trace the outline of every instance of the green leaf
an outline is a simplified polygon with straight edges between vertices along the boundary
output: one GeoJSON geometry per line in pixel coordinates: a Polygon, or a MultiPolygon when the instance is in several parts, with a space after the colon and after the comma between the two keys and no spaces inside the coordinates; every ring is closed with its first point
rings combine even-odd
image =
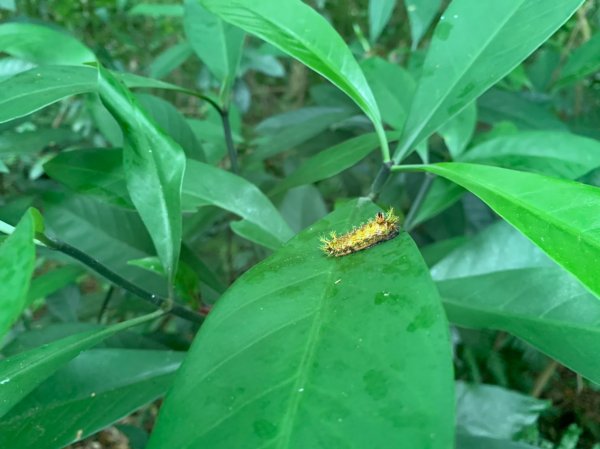
{"type": "Polygon", "coordinates": [[[140,106],[130,92],[109,72],[98,66],[98,88],[102,101],[121,126],[124,136],[123,163],[129,194],[152,238],[159,257],[167,275],[170,286],[175,275],[180,249],[182,228],[181,221],[181,189],[185,167],[185,155],[180,146],[160,129],[140,106]]]}
{"type": "Polygon", "coordinates": [[[27,294],[35,264],[35,247],[34,243],[35,227],[35,219],[32,209],[29,209],[19,222],[14,231],[5,241],[0,244],[0,311],[0,341],[8,331],[12,325],[19,317],[27,305],[27,294]]]}
{"type": "Polygon", "coordinates": [[[463,153],[470,141],[474,133],[477,122],[477,108],[475,103],[472,103],[443,125],[437,132],[442,136],[451,156],[455,160],[463,153]]]}
{"type": "Polygon", "coordinates": [[[5,416],[0,423],[0,447],[27,447],[42,449],[54,449],[68,445],[92,434],[130,414],[140,407],[162,396],[171,384],[174,374],[183,358],[183,354],[166,351],[119,349],[95,349],[83,353],[50,377],[26,397],[5,416]]]}
{"type": "Polygon", "coordinates": [[[364,60],[360,65],[363,70],[366,78],[372,90],[381,113],[383,121],[396,129],[401,130],[404,125],[416,84],[411,74],[399,65],[392,63],[377,57],[364,60]]]}
{"type": "Polygon", "coordinates": [[[48,146],[59,145],[68,145],[77,142],[81,140],[81,136],[67,128],[43,128],[33,131],[27,131],[20,133],[9,131],[5,132],[0,135],[0,156],[12,156],[36,153],[48,146]]]}
{"type": "Polygon", "coordinates": [[[394,156],[394,161],[399,162],[417,145],[513,69],[556,31],[575,11],[583,2],[579,0],[556,0],[550,7],[546,0],[504,0],[492,2],[474,2],[470,0],[453,0],[438,23],[427,54],[398,150],[394,156]]]}
{"type": "Polygon", "coordinates": [[[422,447],[446,449],[453,445],[454,411],[453,384],[447,325],[434,287],[416,247],[406,232],[373,248],[340,258],[326,257],[319,248],[319,237],[331,231],[342,232],[374,215],[379,210],[366,199],[346,203],[333,213],[300,234],[283,248],[239,278],[212,310],[196,339],[163,406],[148,449],[171,447],[183,449],[202,446],[214,449],[236,447],[243,443],[246,448],[275,447],[284,448],[347,447],[348,441],[361,448],[422,447]]]}
{"type": "Polygon", "coordinates": [[[392,16],[393,10],[396,4],[396,0],[369,0],[369,7],[368,11],[369,15],[369,34],[371,43],[375,43],[392,16]]]}
{"type": "Polygon", "coordinates": [[[47,175],[77,192],[94,195],[117,205],[131,208],[132,204],[128,194],[122,164],[123,155],[121,149],[96,148],[94,149],[84,149],[61,152],[44,164],[44,170],[47,175]]]}
{"type": "Polygon", "coordinates": [[[480,121],[491,124],[495,124],[499,122],[508,121],[512,122],[521,130],[556,130],[568,131],[567,126],[545,107],[526,98],[519,93],[509,92],[493,88],[487,92],[477,100],[480,121]]]}
{"type": "MultiPolygon", "coordinates": [[[[376,133],[368,133],[347,140],[341,143],[320,152],[308,159],[295,171],[289,176],[283,179],[281,183],[276,186],[273,193],[279,193],[294,187],[319,181],[333,176],[353,166],[377,148],[379,140],[376,133]]],[[[397,139],[400,134],[392,132],[386,134],[386,138],[390,141],[397,139]]]]}
{"type": "Polygon", "coordinates": [[[412,227],[416,226],[434,217],[454,204],[462,197],[465,191],[461,186],[442,178],[435,178],[432,182],[431,186],[425,198],[413,220],[412,227]]]}
{"type": "Polygon", "coordinates": [[[456,444],[456,449],[483,449],[481,448],[490,449],[540,449],[536,446],[531,446],[531,445],[504,439],[497,439],[463,434],[459,432],[457,435],[456,444]]]}
{"type": "Polygon", "coordinates": [[[242,54],[242,48],[245,34],[241,29],[224,22],[216,15],[206,9],[196,0],[185,0],[184,29],[188,40],[196,54],[218,80],[223,84],[222,89],[229,91],[232,87],[236,77],[242,54]]]}
{"type": "Polygon", "coordinates": [[[255,141],[256,149],[248,159],[249,163],[260,161],[273,156],[283,151],[291,149],[303,143],[329,129],[333,125],[354,115],[352,110],[336,107],[305,107],[299,109],[285,112],[268,118],[257,125],[255,131],[259,136],[255,141]]]}
{"type": "Polygon", "coordinates": [[[92,51],[80,42],[65,32],[52,28],[32,23],[11,22],[0,25],[0,51],[40,65],[78,65],[97,60],[92,51]]]}
{"type": "Polygon", "coordinates": [[[556,85],[562,87],[572,83],[596,72],[600,69],[600,34],[595,33],[589,40],[572,52],[560,73],[560,77],[556,85]]]}
{"type": "Polygon", "coordinates": [[[293,230],[297,233],[311,225],[315,222],[327,215],[327,207],[319,190],[311,185],[305,185],[289,190],[284,197],[280,204],[279,208],[283,217],[293,230]]]}
{"type": "Polygon", "coordinates": [[[199,0],[202,5],[223,19],[257,36],[295,58],[329,80],[357,103],[373,123],[381,141],[383,154],[389,152],[383,136],[384,131],[376,102],[364,76],[352,53],[343,40],[322,16],[309,6],[299,0],[264,0],[253,2],[242,0],[232,0],[225,2],[218,0],[199,0]]]}
{"type": "Polygon", "coordinates": [[[406,0],[406,7],[410,24],[411,38],[412,43],[411,48],[415,50],[425,33],[426,33],[439,10],[441,5],[441,0],[406,0]]]}
{"type": "Polygon", "coordinates": [[[517,392],[493,385],[476,385],[457,381],[456,386],[457,430],[462,433],[500,439],[512,439],[523,429],[536,423],[540,413],[549,407],[549,402],[530,397],[517,392]],[[493,407],[488,406],[493,403],[493,407]]]}
{"type": "Polygon", "coordinates": [[[32,113],[60,100],[70,96],[94,90],[97,83],[95,70],[88,67],[46,66],[25,71],[0,83],[0,88],[3,94],[0,100],[0,124],[32,113]]]}
{"type": "Polygon", "coordinates": [[[546,252],[554,261],[573,274],[596,295],[600,297],[600,279],[597,275],[596,268],[600,262],[600,229],[596,219],[596,211],[600,204],[600,189],[575,182],[534,174],[481,165],[461,163],[443,163],[420,167],[419,169],[442,176],[460,185],[475,194],[504,219],[518,229],[532,241],[546,252]]]}
{"type": "Polygon", "coordinates": [[[523,339],[541,351],[578,373],[596,382],[600,382],[600,362],[596,356],[600,337],[600,304],[594,296],[585,290],[575,278],[555,265],[543,252],[507,224],[500,222],[485,230],[463,246],[457,248],[432,268],[431,273],[436,281],[450,320],[454,323],[469,328],[503,330],[523,339]]]}
{"type": "Polygon", "coordinates": [[[192,49],[188,42],[181,42],[170,47],[158,55],[149,66],[148,72],[151,78],[161,78],[166,76],[175,69],[183,64],[193,53],[192,49]]]}
{"type": "Polygon", "coordinates": [[[187,166],[183,192],[183,201],[188,207],[198,205],[211,204],[234,213],[256,225],[278,242],[283,243],[290,239],[294,234],[267,197],[253,184],[238,176],[207,164],[189,160],[187,166]]]}
{"type": "Polygon", "coordinates": [[[522,132],[489,140],[472,148],[460,157],[460,162],[474,162],[511,168],[526,170],[573,180],[579,178],[594,169],[600,167],[600,141],[565,132],[555,131],[531,131],[529,132],[522,132]]]}
{"type": "Polygon", "coordinates": [[[73,335],[7,358],[0,362],[0,417],[4,415],[24,397],[65,364],[85,350],[97,344],[118,332],[159,317],[165,312],[158,311],[153,313],[106,327],[100,330],[94,330],[73,335]]]}
{"type": "Polygon", "coordinates": [[[184,15],[184,10],[182,6],[177,4],[161,4],[141,3],[137,3],[128,11],[128,15],[135,16],[145,16],[154,18],[167,17],[180,17],[184,15]]]}
{"type": "Polygon", "coordinates": [[[44,298],[74,282],[84,272],[80,267],[73,265],[68,265],[54,269],[34,278],[27,295],[27,304],[30,304],[37,299],[44,298]]]}
{"type": "Polygon", "coordinates": [[[233,232],[239,236],[252,242],[271,250],[277,250],[282,246],[282,242],[272,238],[272,235],[257,225],[247,220],[231,221],[230,223],[230,227],[233,232]]]}

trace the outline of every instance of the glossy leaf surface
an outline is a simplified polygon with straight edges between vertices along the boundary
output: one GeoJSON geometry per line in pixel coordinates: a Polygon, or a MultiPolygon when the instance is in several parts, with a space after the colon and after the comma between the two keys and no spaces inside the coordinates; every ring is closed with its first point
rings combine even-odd
{"type": "Polygon", "coordinates": [[[171,383],[175,372],[183,359],[183,354],[168,351],[117,349],[96,349],[83,353],[54,374],[26,397],[5,416],[0,423],[0,446],[5,447],[34,447],[38,449],[56,449],[86,437],[111,424],[164,394],[171,383]]]}
{"type": "Polygon", "coordinates": [[[19,317],[27,304],[27,294],[34,268],[35,258],[34,236],[35,232],[35,211],[30,210],[22,217],[15,230],[0,246],[0,341],[19,317]]]}
{"type": "Polygon", "coordinates": [[[423,170],[442,176],[462,186],[479,197],[508,222],[518,229],[543,250],[560,265],[573,274],[596,295],[600,297],[600,279],[597,275],[596,268],[600,263],[600,222],[596,212],[600,206],[600,189],[592,186],[545,176],[488,166],[462,163],[443,163],[421,167],[423,170]]]}
{"type": "Polygon", "coordinates": [[[394,158],[397,162],[411,151],[414,146],[434,132],[444,123],[513,69],[561,26],[575,11],[582,4],[582,0],[557,0],[550,4],[544,0],[503,0],[490,2],[474,2],[470,0],[454,0],[440,18],[429,48],[401,141],[401,146],[394,158]]]}
{"type": "Polygon", "coordinates": [[[226,292],[206,320],[167,398],[149,444],[149,449],[168,447],[189,448],[203,446],[214,448],[301,448],[314,447],[343,448],[350,439],[357,447],[386,448],[393,446],[448,448],[453,444],[453,386],[447,326],[437,296],[417,248],[406,233],[373,248],[340,258],[327,258],[319,248],[319,237],[333,230],[342,232],[374,215],[378,209],[365,199],[349,202],[300,234],[275,254],[246,273],[226,292]]]}
{"type": "Polygon", "coordinates": [[[181,147],[160,129],[141,107],[124,85],[105,69],[98,67],[98,88],[102,101],[121,126],[124,136],[123,165],[129,194],[151,236],[170,283],[174,277],[180,250],[182,228],[181,221],[181,189],[185,167],[185,155],[181,147]]]}

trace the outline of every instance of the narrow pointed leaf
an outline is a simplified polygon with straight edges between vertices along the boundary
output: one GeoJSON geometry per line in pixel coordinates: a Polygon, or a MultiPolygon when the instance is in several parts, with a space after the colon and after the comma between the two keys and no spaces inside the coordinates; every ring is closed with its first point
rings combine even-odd
{"type": "Polygon", "coordinates": [[[347,447],[347,440],[362,448],[422,447],[446,449],[453,445],[454,411],[453,385],[447,325],[437,296],[416,246],[406,233],[372,248],[340,258],[326,257],[319,248],[319,237],[331,231],[342,232],[374,215],[379,210],[366,199],[349,202],[302,233],[272,256],[246,273],[222,297],[205,322],[164,404],[148,448],[176,447],[180,449],[201,447],[220,448],[286,448],[347,447]]]}
{"type": "Polygon", "coordinates": [[[33,273],[35,262],[35,247],[34,243],[35,225],[35,219],[30,209],[22,218],[12,234],[0,245],[0,342],[27,305],[27,293],[29,289],[31,277],[33,273]]]}
{"type": "Polygon", "coordinates": [[[461,163],[441,163],[420,167],[422,170],[442,176],[460,185],[478,196],[496,212],[546,252],[553,260],[576,276],[591,292],[600,297],[600,278],[597,274],[597,268],[600,264],[600,220],[597,213],[600,207],[600,188],[565,180],[529,173],[482,165],[461,163]]]}
{"type": "Polygon", "coordinates": [[[369,6],[368,10],[369,14],[369,35],[371,43],[375,43],[392,16],[393,10],[396,4],[396,0],[369,0],[369,6]]]}
{"type": "Polygon", "coordinates": [[[299,0],[260,0],[256,1],[232,0],[225,2],[218,0],[200,0],[201,4],[224,20],[237,26],[259,37],[286,52],[329,80],[354,100],[372,121],[381,139],[383,139],[383,129],[378,108],[372,93],[362,72],[352,53],[343,40],[324,18],[308,5],[299,0]]]}
{"type": "Polygon", "coordinates": [[[129,194],[151,236],[170,283],[174,277],[180,250],[182,228],[181,219],[181,189],[185,167],[185,155],[181,147],[171,138],[162,131],[141,107],[124,85],[109,72],[98,66],[98,86],[100,97],[107,108],[119,123],[124,133],[123,164],[129,194]]]}
{"type": "Polygon", "coordinates": [[[394,158],[397,162],[406,155],[421,141],[436,131],[439,127],[512,70],[558,29],[576,10],[584,2],[580,0],[557,0],[550,4],[544,0],[502,0],[491,2],[479,2],[471,0],[453,0],[441,18],[434,33],[404,130],[400,148],[394,158]]]}
{"type": "Polygon", "coordinates": [[[441,0],[405,0],[410,26],[412,45],[411,43],[412,50],[416,49],[423,36],[428,30],[439,10],[441,5],[441,0]]]}
{"type": "Polygon", "coordinates": [[[73,335],[10,357],[0,361],[0,417],[4,415],[24,397],[62,366],[85,350],[97,344],[118,332],[161,316],[163,312],[159,311],[98,330],[93,330],[73,335]]]}

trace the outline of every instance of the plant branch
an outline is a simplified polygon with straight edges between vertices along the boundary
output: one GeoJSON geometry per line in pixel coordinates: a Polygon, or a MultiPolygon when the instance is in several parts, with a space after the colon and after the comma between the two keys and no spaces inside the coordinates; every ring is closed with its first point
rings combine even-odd
{"type": "Polygon", "coordinates": [[[425,176],[413,203],[412,203],[404,223],[404,228],[408,231],[412,230],[413,226],[414,220],[422,205],[425,198],[431,187],[434,177],[434,176],[426,172],[424,176],[425,176]]]}
{"type": "Polygon", "coordinates": [[[221,109],[220,113],[222,121],[226,144],[230,160],[231,167],[231,171],[236,174],[238,173],[237,155],[233,139],[231,127],[229,117],[229,109],[221,109]]]}
{"type": "Polygon", "coordinates": [[[375,201],[383,187],[389,178],[392,168],[393,163],[390,161],[383,164],[382,165],[372,185],[370,190],[369,197],[371,200],[375,201]]]}
{"type": "Polygon", "coordinates": [[[76,248],[66,243],[39,233],[36,238],[45,246],[49,248],[66,254],[82,263],[114,284],[135,295],[149,302],[165,311],[173,314],[187,320],[199,323],[203,322],[203,317],[195,312],[175,303],[171,300],[149,292],[139,287],[108,268],[92,257],[76,248]]]}

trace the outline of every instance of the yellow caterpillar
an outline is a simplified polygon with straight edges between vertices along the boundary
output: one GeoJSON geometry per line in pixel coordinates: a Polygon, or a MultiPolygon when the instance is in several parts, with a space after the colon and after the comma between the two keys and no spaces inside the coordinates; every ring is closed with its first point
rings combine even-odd
{"type": "Polygon", "coordinates": [[[387,213],[378,212],[376,216],[365,223],[340,236],[333,231],[328,238],[322,237],[320,240],[323,245],[321,247],[322,251],[329,256],[333,256],[338,257],[348,255],[368,248],[396,237],[399,233],[398,223],[399,219],[394,213],[393,208],[390,208],[387,213]]]}

